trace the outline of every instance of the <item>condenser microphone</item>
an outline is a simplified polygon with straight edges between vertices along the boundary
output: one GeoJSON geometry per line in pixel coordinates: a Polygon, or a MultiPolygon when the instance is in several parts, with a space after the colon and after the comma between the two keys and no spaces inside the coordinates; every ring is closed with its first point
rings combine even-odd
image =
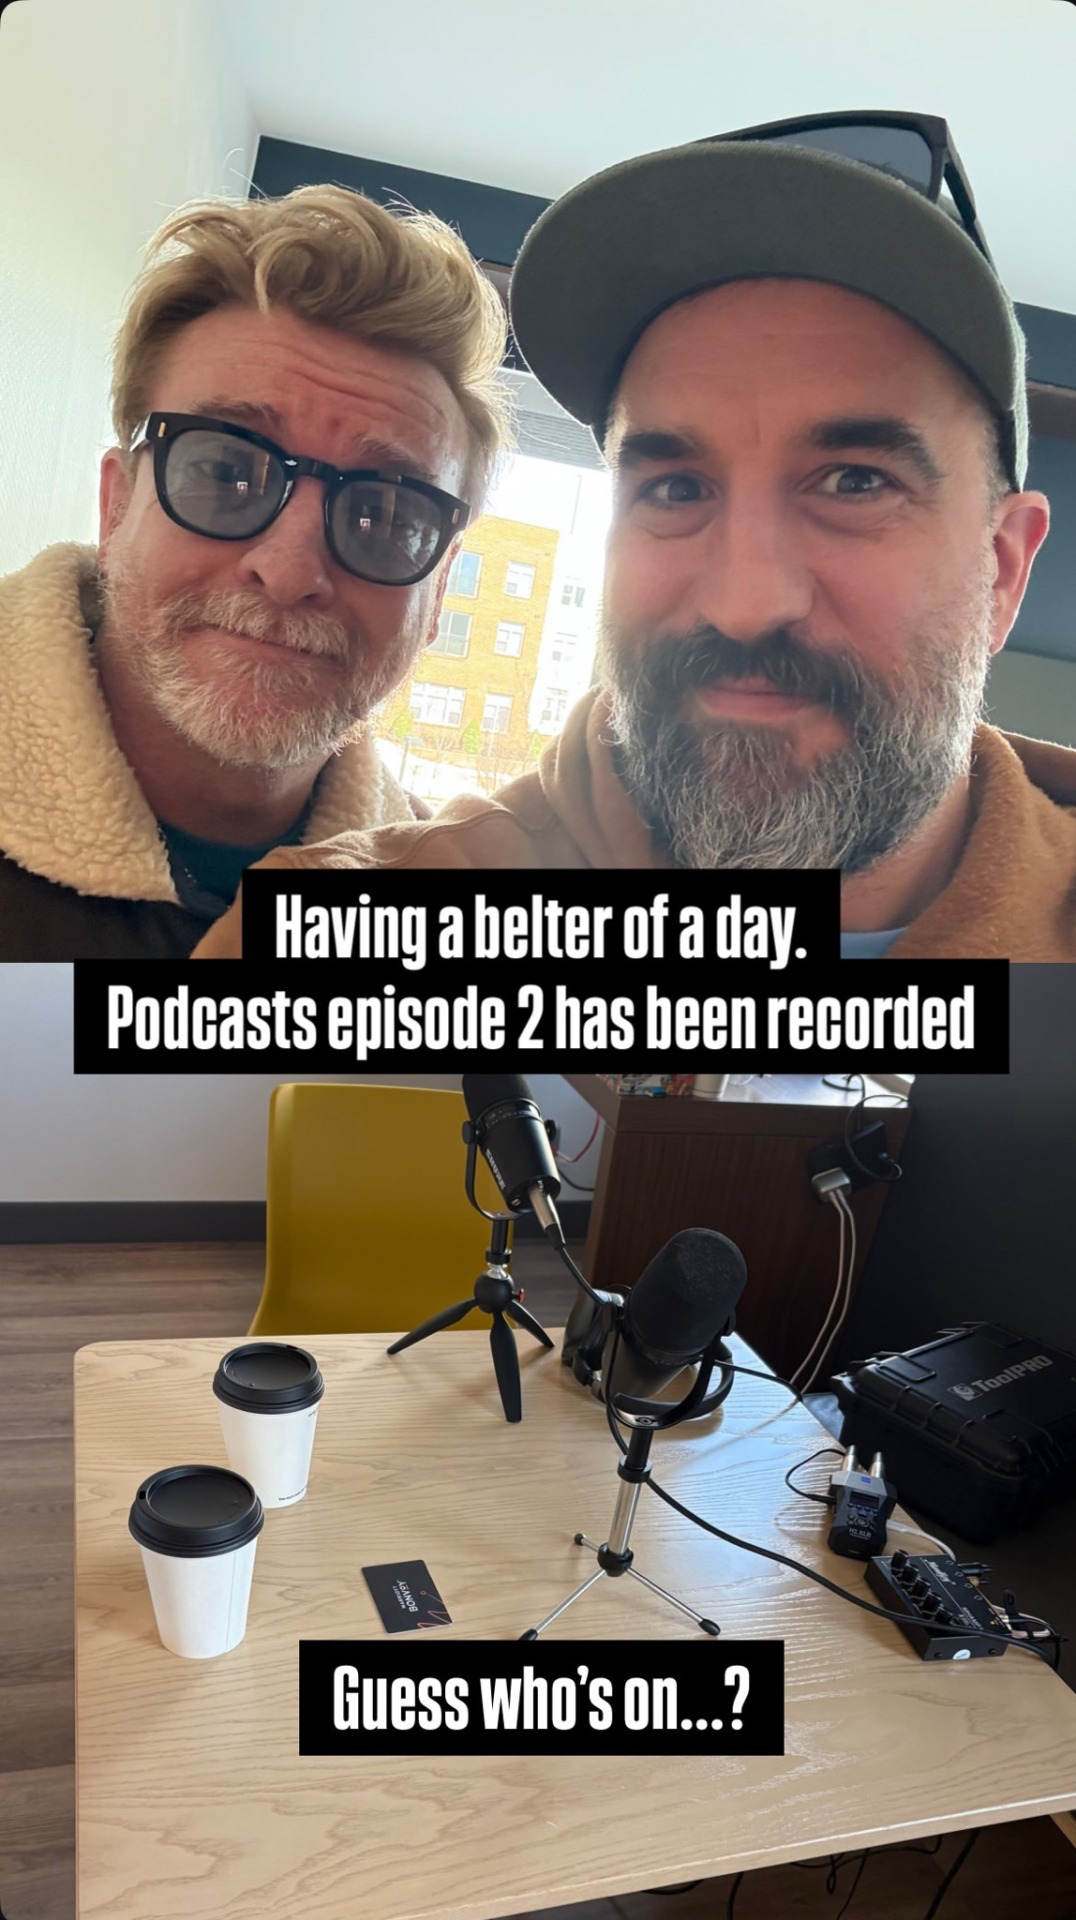
{"type": "MultiPolygon", "coordinates": [[[[705,1228],[690,1228],[677,1233],[652,1259],[626,1297],[617,1342],[610,1342],[610,1356],[602,1377],[602,1397],[610,1404],[623,1395],[629,1401],[652,1400],[686,1368],[701,1362],[735,1324],[735,1309],[746,1282],[746,1265],[740,1249],[722,1234],[705,1228]]],[[[699,1411],[708,1410],[717,1402],[712,1396],[699,1411]]]]}
{"type": "Polygon", "coordinates": [[[525,1079],[517,1075],[462,1075],[462,1091],[478,1149],[482,1153],[511,1212],[532,1210],[546,1235],[563,1248],[564,1236],[554,1203],[561,1186],[546,1126],[525,1079]]]}

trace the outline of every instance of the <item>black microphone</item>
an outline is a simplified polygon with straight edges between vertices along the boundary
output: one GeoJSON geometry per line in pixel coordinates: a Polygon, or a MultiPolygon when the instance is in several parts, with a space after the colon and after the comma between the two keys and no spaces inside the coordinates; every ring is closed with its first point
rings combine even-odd
{"type": "Polygon", "coordinates": [[[617,1345],[610,1344],[612,1357],[603,1374],[602,1397],[611,1404],[617,1396],[652,1400],[685,1368],[699,1362],[711,1346],[735,1325],[735,1309],[746,1282],[746,1266],[741,1250],[721,1233],[703,1228],[690,1228],[677,1233],[654,1257],[626,1296],[617,1345]]]}
{"type": "Polygon", "coordinates": [[[564,1236],[554,1203],[561,1185],[545,1124],[525,1079],[517,1075],[463,1074],[462,1089],[476,1144],[491,1170],[510,1211],[532,1210],[546,1235],[563,1248],[564,1236]]]}

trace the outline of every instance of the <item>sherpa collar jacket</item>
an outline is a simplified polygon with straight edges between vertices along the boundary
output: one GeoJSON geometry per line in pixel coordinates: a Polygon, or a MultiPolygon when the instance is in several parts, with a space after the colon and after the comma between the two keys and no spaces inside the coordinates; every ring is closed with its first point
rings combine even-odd
{"type": "MultiPolygon", "coordinates": [[[[208,923],[179,903],[155,817],[114,737],[95,668],[91,639],[97,593],[96,550],[63,543],[46,549],[19,572],[0,580],[0,960],[18,961],[186,956],[208,923]]],[[[372,736],[365,736],[334,757],[321,777],[304,839],[319,842],[343,832],[414,818],[416,810],[381,764],[372,736]]]]}
{"type": "MultiPolygon", "coordinates": [[[[1019,961],[1076,961],[1076,751],[1007,735],[985,725],[976,734],[971,786],[972,818],[961,859],[946,887],[889,951],[900,958],[1007,958],[1019,961]]],[[[608,868],[659,869],[666,864],[654,853],[647,833],[615,771],[607,737],[607,706],[601,693],[593,690],[574,708],[560,737],[544,753],[538,767],[487,801],[466,796],[453,801],[431,821],[369,834],[346,835],[327,847],[279,848],[265,864],[301,869],[308,866],[403,868],[608,868]]],[[[196,957],[234,957],[239,951],[239,913],[234,907],[211,931],[196,957]]]]}

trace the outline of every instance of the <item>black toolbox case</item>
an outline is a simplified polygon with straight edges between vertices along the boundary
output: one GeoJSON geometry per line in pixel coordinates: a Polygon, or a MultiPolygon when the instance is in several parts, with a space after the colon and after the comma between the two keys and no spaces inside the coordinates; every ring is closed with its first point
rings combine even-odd
{"type": "Polygon", "coordinates": [[[980,1322],[953,1329],[904,1354],[878,1356],[831,1380],[842,1414],[841,1443],[856,1446],[861,1461],[882,1450],[886,1477],[897,1486],[899,1500],[970,1540],[983,1543],[1076,1486],[1076,1356],[999,1325],[980,1322]]]}

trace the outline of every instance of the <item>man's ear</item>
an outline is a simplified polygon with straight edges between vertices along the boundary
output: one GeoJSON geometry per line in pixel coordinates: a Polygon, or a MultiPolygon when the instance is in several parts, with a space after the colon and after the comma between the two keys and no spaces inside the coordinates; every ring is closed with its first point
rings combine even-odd
{"type": "Polygon", "coordinates": [[[430,619],[424,643],[425,648],[431,646],[437,637],[440,619],[449,576],[453,564],[461,544],[461,540],[457,539],[452,544],[441,563],[440,569],[435,578],[434,588],[430,604],[430,619]]]}
{"type": "Polygon", "coordinates": [[[1001,650],[1015,622],[1026,588],[1033,561],[1048,532],[1050,521],[1049,502],[1040,491],[1006,495],[1000,504],[998,522],[992,537],[996,568],[993,590],[993,611],[990,653],[995,654],[1001,650]]]}
{"type": "Polygon", "coordinates": [[[116,528],[123,518],[130,501],[133,484],[130,456],[117,446],[106,451],[102,461],[99,480],[99,552],[104,558],[116,528]]]}

